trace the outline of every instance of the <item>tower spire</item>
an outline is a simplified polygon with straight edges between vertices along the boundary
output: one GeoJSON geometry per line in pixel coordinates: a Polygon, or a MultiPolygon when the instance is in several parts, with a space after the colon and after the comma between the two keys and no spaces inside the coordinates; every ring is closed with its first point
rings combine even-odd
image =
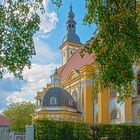
{"type": "Polygon", "coordinates": [[[80,38],[79,37],[76,33],[76,24],[77,24],[74,18],[75,18],[75,15],[72,8],[72,0],[70,2],[70,8],[68,14],[68,18],[66,24],[66,34],[62,42],[63,43],[68,42],[72,42],[77,44],[81,44],[80,38]]]}
{"type": "Polygon", "coordinates": [[[74,19],[75,15],[73,12],[72,7],[72,2],[71,0],[70,7],[70,11],[68,13],[68,19],[66,24],[67,26],[67,33],[75,33],[76,29],[76,23],[74,19]]]}
{"type": "Polygon", "coordinates": [[[72,12],[72,0],[70,0],[70,9],[72,12]]]}
{"type": "Polygon", "coordinates": [[[75,15],[72,8],[72,0],[70,0],[70,8],[68,14],[68,16],[66,24],[66,34],[63,39],[62,44],[60,48],[62,53],[62,65],[66,64],[69,60],[70,58],[77,49],[79,49],[80,45],[82,45],[82,44],[79,37],[76,33],[76,22],[74,18],[75,18],[75,15]],[[69,45],[67,44],[71,43],[76,44],[72,46],[71,44],[69,45]]]}

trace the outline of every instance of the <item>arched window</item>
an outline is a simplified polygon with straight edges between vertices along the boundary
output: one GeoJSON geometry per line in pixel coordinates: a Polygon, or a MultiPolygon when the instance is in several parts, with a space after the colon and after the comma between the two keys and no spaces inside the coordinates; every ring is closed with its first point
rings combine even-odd
{"type": "Polygon", "coordinates": [[[139,107],[137,114],[137,116],[139,116],[140,118],[140,109],[139,107]]]}
{"type": "Polygon", "coordinates": [[[110,99],[116,98],[117,96],[116,92],[112,89],[110,91],[110,99]]]}
{"type": "Polygon", "coordinates": [[[37,107],[40,107],[41,105],[41,100],[40,98],[37,102],[37,107]]]}
{"type": "Polygon", "coordinates": [[[71,24],[69,24],[69,29],[71,29],[71,24]]]}
{"type": "Polygon", "coordinates": [[[110,116],[111,120],[116,120],[120,119],[120,111],[118,109],[114,109],[111,111],[111,115],[110,116]]]}
{"type": "Polygon", "coordinates": [[[56,105],[57,104],[57,100],[56,97],[51,97],[50,100],[50,104],[52,105],[56,105]]]}
{"type": "Polygon", "coordinates": [[[77,91],[75,89],[72,94],[72,96],[76,104],[76,105],[78,109],[78,98],[77,91]]]}
{"type": "Polygon", "coordinates": [[[98,123],[98,111],[96,114],[96,123],[98,123]]]}
{"type": "Polygon", "coordinates": [[[140,95],[140,70],[137,75],[137,80],[138,78],[137,83],[138,95],[140,95]]]}
{"type": "Polygon", "coordinates": [[[72,28],[74,28],[74,25],[72,23],[72,28]]]}

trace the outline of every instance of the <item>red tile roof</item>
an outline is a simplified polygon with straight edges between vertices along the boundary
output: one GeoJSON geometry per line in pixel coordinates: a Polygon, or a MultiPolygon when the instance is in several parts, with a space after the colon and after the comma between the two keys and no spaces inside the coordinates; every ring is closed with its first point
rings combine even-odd
{"type": "Polygon", "coordinates": [[[82,58],[80,54],[80,51],[82,50],[78,49],[72,56],[67,63],[63,66],[62,67],[64,68],[61,68],[61,72],[60,73],[61,77],[61,81],[67,80],[66,79],[69,73],[73,70],[79,70],[82,66],[91,64],[93,62],[94,56],[92,55],[90,55],[86,53],[84,57],[82,58]]]}
{"type": "Polygon", "coordinates": [[[9,127],[10,123],[10,119],[3,117],[5,116],[0,115],[0,125],[8,125],[9,127]]]}

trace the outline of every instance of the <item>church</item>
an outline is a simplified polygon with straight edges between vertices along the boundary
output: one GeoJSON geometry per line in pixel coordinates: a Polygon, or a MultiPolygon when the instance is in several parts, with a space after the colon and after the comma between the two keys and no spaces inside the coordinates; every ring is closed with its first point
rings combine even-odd
{"type": "Polygon", "coordinates": [[[57,69],[56,67],[55,73],[50,76],[51,82],[44,87],[41,92],[37,92],[37,94],[35,98],[37,103],[36,107],[36,111],[33,115],[33,120],[37,119],[44,118],[51,120],[62,120],[79,121],[85,122],[90,124],[101,123],[140,123],[140,65],[137,65],[135,69],[135,75],[138,80],[135,86],[136,92],[134,96],[129,98],[123,103],[117,103],[117,93],[111,89],[105,90],[101,93],[99,92],[97,98],[93,98],[93,93],[92,95],[93,87],[93,82],[92,73],[96,71],[97,69],[93,64],[95,57],[94,55],[84,54],[86,55],[82,58],[80,54],[80,51],[83,45],[80,40],[80,37],[76,33],[76,26],[75,15],[72,9],[72,4],[68,13],[68,18],[66,24],[66,34],[63,39],[60,48],[62,56],[62,65],[57,69]]]}

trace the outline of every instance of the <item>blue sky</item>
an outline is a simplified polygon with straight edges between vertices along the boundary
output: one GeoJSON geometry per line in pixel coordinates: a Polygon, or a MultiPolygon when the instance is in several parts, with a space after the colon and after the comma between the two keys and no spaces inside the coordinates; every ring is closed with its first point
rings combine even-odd
{"type": "MultiPolygon", "coordinates": [[[[61,8],[57,10],[56,6],[51,3],[51,0],[45,0],[44,4],[46,11],[45,15],[41,15],[41,21],[40,30],[34,37],[35,46],[37,55],[33,57],[32,62],[32,67],[29,71],[26,67],[23,72],[24,80],[19,80],[12,75],[8,73],[4,73],[4,77],[0,82],[0,112],[7,107],[10,103],[15,102],[26,100],[35,101],[34,98],[36,94],[36,92],[41,90],[50,80],[49,76],[53,73],[53,71],[57,65],[57,67],[61,65],[61,54],[59,48],[61,44],[63,38],[65,34],[66,28],[65,24],[67,19],[67,14],[69,10],[70,5],[70,1],[68,0],[63,0],[63,4],[61,8]]],[[[84,26],[82,21],[84,17],[86,11],[84,5],[85,5],[84,0],[73,0],[72,4],[73,6],[73,10],[75,14],[75,19],[77,23],[77,33],[80,37],[81,38],[81,42],[84,43],[91,38],[95,29],[95,25],[90,26],[84,26]]]]}

